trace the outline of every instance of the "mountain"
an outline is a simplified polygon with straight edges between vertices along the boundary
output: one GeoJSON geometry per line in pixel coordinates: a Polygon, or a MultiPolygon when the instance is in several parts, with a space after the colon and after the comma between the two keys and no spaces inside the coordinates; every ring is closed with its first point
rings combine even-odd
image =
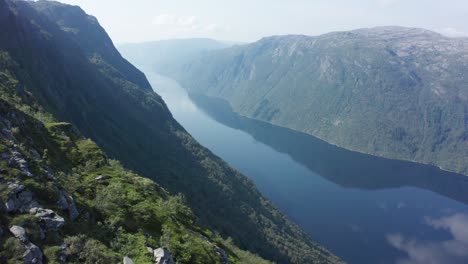
{"type": "Polygon", "coordinates": [[[346,149],[394,159],[400,159],[435,165],[448,170],[468,175],[468,74],[468,38],[449,38],[424,29],[396,27],[379,27],[345,32],[336,32],[318,36],[306,36],[296,35],[268,37],[254,43],[206,53],[194,59],[178,62],[162,73],[173,77],[192,93],[196,93],[226,100],[236,112],[242,115],[309,134],[346,149]]]}
{"type": "Polygon", "coordinates": [[[234,113],[226,101],[212,97],[192,94],[190,98],[199,107],[217,121],[232,128],[244,131],[252,136],[256,140],[269,146],[281,153],[286,153],[293,159],[324,178],[346,188],[370,190],[379,190],[409,186],[427,190],[468,205],[468,195],[466,191],[468,187],[468,176],[445,171],[433,166],[423,165],[413,162],[397,160],[391,160],[366,154],[351,151],[327,143],[310,135],[290,129],[272,125],[268,123],[240,116],[234,113]]]}
{"type": "MultiPolygon", "coordinates": [[[[2,170],[2,202],[1,225],[3,236],[0,241],[2,261],[12,262],[27,249],[28,257],[38,257],[41,251],[49,258],[60,258],[64,252],[86,263],[112,263],[116,257],[128,254],[144,263],[148,261],[147,246],[166,246],[177,263],[219,263],[226,252],[233,261],[257,263],[259,258],[238,249],[234,245],[279,263],[339,263],[339,259],[314,243],[294,224],[261,195],[251,181],[200,145],[175,121],[160,96],[153,92],[145,76],[118,53],[111,40],[95,18],[86,14],[78,7],[50,1],[26,1],[0,0],[0,80],[5,108],[2,118],[6,141],[3,150],[8,163],[3,165],[15,168],[2,170]],[[63,215],[74,203],[81,218],[75,224],[63,215]],[[64,225],[62,219],[67,222],[62,229],[43,235],[37,224],[55,227],[64,225]],[[26,207],[6,213],[10,199],[26,207]],[[29,214],[28,207],[41,208],[29,214]],[[120,160],[122,165],[110,159],[120,160]],[[175,197],[168,194],[181,194],[175,197]],[[12,239],[15,234],[19,240],[12,239]]],[[[164,249],[153,251],[159,257],[168,255],[164,249]]]]}
{"type": "Polygon", "coordinates": [[[139,43],[130,43],[118,45],[118,50],[130,61],[135,64],[149,69],[162,70],[173,65],[179,61],[188,59],[212,50],[216,50],[226,48],[234,45],[236,43],[222,42],[210,39],[200,38],[195,38],[193,39],[176,39],[139,43]]]}
{"type": "Polygon", "coordinates": [[[171,195],[152,180],[147,179],[123,168],[119,162],[108,158],[94,142],[81,136],[71,124],[56,121],[49,113],[42,111],[35,100],[25,102],[15,91],[20,82],[3,67],[14,62],[4,53],[0,53],[2,66],[0,70],[0,92],[2,96],[0,100],[0,148],[1,152],[0,169],[0,263],[120,263],[125,256],[136,263],[155,263],[158,252],[164,252],[164,247],[170,250],[168,259],[175,259],[179,263],[270,263],[250,253],[241,250],[229,241],[196,224],[196,219],[191,210],[182,201],[182,197],[171,195]]]}

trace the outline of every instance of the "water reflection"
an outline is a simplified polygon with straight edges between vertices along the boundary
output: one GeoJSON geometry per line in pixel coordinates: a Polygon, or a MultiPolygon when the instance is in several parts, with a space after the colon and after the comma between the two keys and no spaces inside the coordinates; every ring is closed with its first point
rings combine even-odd
{"type": "Polygon", "coordinates": [[[454,214],[454,215],[437,219],[427,218],[426,220],[426,224],[437,230],[444,230],[450,233],[451,237],[450,239],[440,241],[422,240],[400,234],[392,234],[387,236],[387,240],[391,245],[400,250],[406,252],[407,257],[396,260],[398,264],[466,264],[468,257],[468,215],[462,214],[454,214]]]}
{"type": "MultiPolygon", "coordinates": [[[[447,225],[435,225],[435,221],[459,215],[468,215],[467,196],[467,181],[465,176],[441,171],[434,167],[405,162],[383,159],[340,149],[307,135],[234,115],[229,107],[222,101],[192,95],[190,100],[185,91],[172,79],[146,72],[153,86],[164,99],[177,120],[202,144],[253,180],[260,191],[315,240],[351,264],[372,264],[417,263],[423,258],[428,248],[439,248],[444,242],[456,240],[447,225]]],[[[452,254],[438,252],[439,260],[447,259],[447,263],[453,259],[452,254]]],[[[458,255],[462,259],[468,264],[468,256],[458,255]]],[[[461,245],[451,241],[449,245],[461,245]]]]}
{"type": "MultiPolygon", "coordinates": [[[[468,204],[468,177],[462,175],[441,170],[437,167],[402,161],[386,159],[346,150],[332,145],[309,135],[263,122],[242,117],[234,113],[226,102],[219,99],[196,94],[189,94],[191,100],[195,103],[215,120],[227,126],[245,131],[251,135],[258,141],[268,145],[280,152],[288,154],[296,161],[318,174],[342,186],[369,190],[400,187],[405,186],[417,187],[435,192],[455,200],[468,204]]],[[[406,204],[399,204],[403,208],[406,204]]]]}

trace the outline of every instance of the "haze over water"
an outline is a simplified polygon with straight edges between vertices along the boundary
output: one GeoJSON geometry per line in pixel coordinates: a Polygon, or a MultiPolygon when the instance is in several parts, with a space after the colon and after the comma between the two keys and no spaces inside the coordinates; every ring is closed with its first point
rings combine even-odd
{"type": "Polygon", "coordinates": [[[152,85],[165,101],[176,119],[203,145],[252,179],[260,191],[310,235],[312,239],[350,263],[409,263],[413,264],[426,263],[468,263],[468,234],[462,231],[468,229],[468,195],[462,191],[468,186],[468,181],[465,176],[441,171],[434,167],[405,162],[388,160],[348,151],[332,146],[307,135],[236,116],[223,103],[206,98],[188,95],[174,80],[145,71],[152,85]]]}

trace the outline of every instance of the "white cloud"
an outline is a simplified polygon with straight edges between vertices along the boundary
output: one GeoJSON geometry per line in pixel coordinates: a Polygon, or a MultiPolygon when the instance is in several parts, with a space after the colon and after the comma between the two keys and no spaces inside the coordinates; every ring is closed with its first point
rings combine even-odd
{"type": "Polygon", "coordinates": [[[183,26],[181,27],[197,25],[196,24],[198,23],[198,18],[195,16],[181,16],[176,14],[172,14],[168,13],[170,14],[161,14],[155,17],[154,18],[152,22],[153,25],[162,26],[183,26]]]}
{"type": "Polygon", "coordinates": [[[407,237],[401,234],[392,234],[387,236],[387,241],[394,247],[406,253],[409,257],[397,260],[397,264],[464,264],[468,263],[468,215],[456,214],[455,215],[438,219],[426,218],[426,223],[434,229],[447,231],[452,235],[452,239],[441,241],[428,241],[407,237]]]}
{"type": "Polygon", "coordinates": [[[180,34],[210,34],[229,31],[231,29],[229,27],[221,25],[214,23],[203,23],[198,17],[194,16],[184,16],[176,14],[170,13],[160,14],[154,17],[152,21],[152,24],[162,30],[180,34]]]}

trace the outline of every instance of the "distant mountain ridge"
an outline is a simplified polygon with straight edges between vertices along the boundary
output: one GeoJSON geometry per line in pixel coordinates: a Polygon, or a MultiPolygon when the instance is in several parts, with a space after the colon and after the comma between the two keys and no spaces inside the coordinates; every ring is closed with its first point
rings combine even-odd
{"type": "MultiPolygon", "coordinates": [[[[66,191],[78,199],[77,209],[89,216],[81,222],[71,224],[64,234],[76,234],[68,243],[73,245],[72,258],[91,263],[116,263],[115,258],[129,253],[146,260],[137,263],[153,263],[146,246],[168,246],[177,263],[226,263],[223,252],[216,248],[211,240],[231,237],[229,257],[238,262],[264,262],[260,258],[237,248],[247,249],[267,259],[282,263],[342,263],[336,256],[312,242],[309,237],[265,199],[250,180],[196,142],[173,118],[161,97],[154,92],[143,74],[123,58],[115,48],[107,34],[94,17],[89,16],[78,7],[49,1],[0,0],[0,94],[6,105],[0,120],[1,128],[8,129],[1,142],[0,150],[13,153],[12,165],[19,166],[6,171],[6,179],[34,190],[33,197],[42,197],[46,206],[56,209],[56,196],[63,185],[72,186],[66,191]],[[48,178],[45,170],[48,158],[60,174],[58,179],[48,178]],[[109,162],[104,153],[120,161],[127,168],[158,183],[161,187],[125,169],[116,162],[109,162]],[[40,178],[26,178],[28,164],[39,171],[40,178]],[[4,140],[16,133],[18,142],[4,140]],[[80,227],[92,240],[79,236],[80,227]],[[165,192],[182,195],[178,198],[165,192]],[[9,127],[8,121],[19,127],[9,127]],[[27,116],[35,116],[31,123],[27,116]],[[21,168],[26,175],[19,174],[21,168]]],[[[29,230],[36,227],[34,215],[6,215],[6,208],[12,196],[9,186],[18,194],[16,186],[3,181],[3,174],[0,178],[0,228],[7,234],[0,238],[0,261],[21,260],[26,246],[38,253],[19,232],[17,239],[4,228],[21,223],[34,244],[47,247],[46,258],[60,258],[62,238],[53,236],[51,240],[41,241],[39,231],[29,230]]],[[[8,160],[0,160],[1,169],[8,168],[8,160]]]]}
{"type": "Polygon", "coordinates": [[[352,150],[390,158],[408,160],[439,166],[444,169],[468,175],[468,74],[468,38],[452,38],[424,29],[398,27],[378,27],[344,32],[334,32],[318,36],[307,36],[297,35],[268,37],[254,43],[206,53],[194,59],[180,61],[160,72],[176,79],[191,92],[224,99],[241,115],[310,134],[333,144],[352,150]]]}
{"type": "Polygon", "coordinates": [[[133,63],[141,67],[154,69],[158,71],[166,68],[181,60],[186,60],[205,52],[226,48],[232,46],[232,45],[227,42],[223,42],[205,38],[194,38],[190,39],[182,39],[164,40],[140,43],[130,43],[118,45],[118,48],[121,53],[133,63]]]}

